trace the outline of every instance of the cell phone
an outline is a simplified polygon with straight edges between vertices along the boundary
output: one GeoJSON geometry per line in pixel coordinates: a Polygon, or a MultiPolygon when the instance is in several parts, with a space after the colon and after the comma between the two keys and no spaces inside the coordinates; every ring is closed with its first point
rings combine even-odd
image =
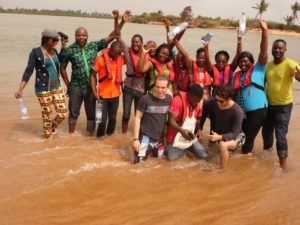
{"type": "Polygon", "coordinates": [[[206,35],[202,37],[201,41],[205,44],[210,41],[210,40],[213,36],[214,35],[210,32],[208,32],[205,34],[206,35]]]}
{"type": "Polygon", "coordinates": [[[193,133],[192,132],[188,132],[188,136],[192,139],[196,138],[195,137],[193,133]]]}

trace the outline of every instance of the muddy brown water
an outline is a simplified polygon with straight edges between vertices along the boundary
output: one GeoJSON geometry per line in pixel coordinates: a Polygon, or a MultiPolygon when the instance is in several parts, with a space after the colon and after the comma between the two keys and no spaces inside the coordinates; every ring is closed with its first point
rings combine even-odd
{"type": "MultiPolygon", "coordinates": [[[[289,145],[289,173],[282,173],[278,166],[276,152],[263,152],[261,139],[258,135],[253,156],[244,156],[237,152],[229,159],[228,168],[224,171],[217,170],[219,157],[216,148],[205,143],[210,148],[208,160],[197,160],[188,155],[174,162],[163,160],[151,160],[139,165],[132,165],[128,162],[127,147],[132,137],[132,123],[127,134],[121,134],[120,121],[122,110],[121,104],[118,116],[116,134],[100,139],[88,136],[85,132],[85,118],[83,110],[78,123],[76,134],[68,136],[66,120],[52,140],[43,140],[42,135],[41,119],[39,105],[33,91],[33,78],[24,91],[24,99],[29,109],[30,120],[21,121],[17,102],[12,95],[17,89],[31,48],[39,45],[40,32],[46,27],[55,27],[71,35],[77,26],[82,25],[86,26],[90,32],[90,39],[93,40],[99,36],[99,29],[102,36],[108,34],[112,26],[112,20],[102,20],[75,18],[0,14],[0,29],[2,34],[0,44],[2,50],[0,76],[1,81],[0,140],[0,225],[51,225],[55,224],[72,225],[152,224],[173,225],[177,224],[242,225],[300,225],[300,151],[299,143],[300,97],[299,86],[295,85],[294,92],[295,102],[288,135],[289,145]]],[[[154,39],[158,42],[164,41],[163,27],[158,26],[127,24],[124,33],[127,39],[139,30],[147,39],[154,39]]],[[[191,50],[199,45],[196,38],[201,30],[192,30],[182,41],[191,50]]],[[[299,40],[295,37],[284,37],[289,43],[291,57],[300,61],[299,51],[295,51],[299,40]]],[[[224,37],[230,39],[236,35],[228,31],[214,31],[216,45],[221,44],[224,37]]],[[[259,42],[259,35],[252,33],[245,37],[245,45],[254,42],[259,42]]],[[[270,36],[274,39],[281,36],[270,36]]]]}

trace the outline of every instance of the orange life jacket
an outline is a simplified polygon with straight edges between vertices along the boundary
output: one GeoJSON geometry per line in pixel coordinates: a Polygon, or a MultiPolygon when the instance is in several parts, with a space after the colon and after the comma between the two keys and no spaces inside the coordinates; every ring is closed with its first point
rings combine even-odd
{"type": "Polygon", "coordinates": [[[213,86],[219,86],[223,84],[224,84],[228,85],[230,82],[231,71],[230,64],[225,65],[223,73],[224,78],[224,82],[222,84],[221,79],[220,72],[216,66],[216,64],[214,64],[213,67],[213,74],[214,78],[213,82],[213,86]]]}
{"type": "MultiPolygon", "coordinates": [[[[102,52],[105,60],[107,72],[108,74],[103,78],[101,80],[104,80],[105,78],[113,80],[111,79],[113,79],[111,71],[110,62],[110,58],[108,52],[109,54],[109,49],[104,49],[102,52]]],[[[116,71],[116,75],[115,82],[118,83],[122,83],[122,71],[123,61],[121,56],[118,56],[116,60],[117,66],[116,71]]],[[[98,81],[101,82],[100,80],[98,81]]]]}
{"type": "Polygon", "coordinates": [[[204,80],[201,80],[200,77],[200,69],[195,61],[192,62],[193,67],[191,68],[193,68],[194,82],[196,84],[203,84],[205,86],[211,86],[212,84],[212,80],[208,72],[204,69],[204,80]]]}
{"type": "MultiPolygon", "coordinates": [[[[156,69],[159,75],[160,74],[165,74],[164,71],[162,64],[155,59],[156,58],[152,58],[150,59],[156,69]]],[[[169,61],[166,65],[169,71],[169,79],[170,81],[174,81],[175,75],[173,67],[172,61],[169,61]]]]}
{"type": "MultiPolygon", "coordinates": [[[[125,74],[130,77],[134,76],[139,78],[143,77],[144,74],[139,72],[137,72],[137,68],[139,60],[139,56],[131,49],[133,48],[129,48],[129,52],[134,66],[135,74],[125,74]]],[[[145,62],[149,60],[149,56],[147,53],[145,60],[145,62]]]]}
{"type": "Polygon", "coordinates": [[[252,74],[254,67],[254,65],[252,65],[248,70],[246,73],[243,84],[241,86],[240,79],[241,75],[241,71],[236,72],[234,75],[233,88],[235,91],[242,87],[248,86],[251,85],[255,86],[255,87],[264,91],[264,87],[261,86],[257,84],[252,82],[251,79],[252,74]]]}
{"type": "Polygon", "coordinates": [[[190,84],[190,73],[188,69],[186,67],[186,71],[185,69],[183,77],[184,78],[180,79],[181,72],[179,64],[177,57],[176,57],[174,61],[174,71],[175,77],[174,79],[175,83],[179,89],[179,90],[183,91],[187,91],[188,88],[190,84]]]}

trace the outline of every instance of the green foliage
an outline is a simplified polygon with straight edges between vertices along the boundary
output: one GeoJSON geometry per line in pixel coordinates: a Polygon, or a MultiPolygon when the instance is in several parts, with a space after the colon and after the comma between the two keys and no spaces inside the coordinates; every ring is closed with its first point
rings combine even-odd
{"type": "Polygon", "coordinates": [[[256,14],[256,18],[258,16],[260,16],[261,19],[261,17],[264,11],[265,12],[266,12],[269,5],[269,2],[268,4],[265,0],[261,0],[259,4],[256,4],[256,6],[251,7],[258,10],[257,16],[256,14]]]}
{"type": "MultiPolygon", "coordinates": [[[[300,4],[297,2],[295,2],[292,6],[291,4],[291,8],[293,17],[293,22],[295,25],[295,21],[298,17],[297,14],[299,10],[300,12],[300,4]]],[[[290,22],[290,18],[286,17],[287,18],[286,23],[287,21],[290,22]]]]}
{"type": "MultiPolygon", "coordinates": [[[[43,10],[31,9],[18,8],[12,9],[5,9],[0,6],[0,13],[14,13],[23,14],[46,15],[61,16],[80,17],[103,18],[113,18],[112,15],[106,13],[92,12],[91,13],[83,12],[80,10],[63,10],[57,9],[53,10],[49,10],[41,9],[43,10]]],[[[186,7],[184,11],[179,16],[169,15],[165,15],[161,10],[154,12],[149,13],[145,12],[139,15],[135,15],[131,16],[129,21],[133,23],[138,23],[145,24],[153,22],[156,23],[160,23],[163,17],[169,20],[171,26],[177,25],[183,21],[181,20],[187,17],[186,12],[189,11],[189,7],[186,7]]],[[[230,28],[234,29],[238,27],[238,20],[228,19],[221,19],[220,17],[214,18],[206,17],[200,16],[195,17],[196,26],[202,28],[230,28]]],[[[285,16],[284,19],[287,25],[281,23],[277,23],[268,21],[268,29],[292,30],[300,33],[300,27],[293,24],[294,16],[285,16]]],[[[247,29],[259,29],[259,25],[255,19],[247,18],[247,29]]],[[[264,3],[265,11],[268,5],[265,1],[260,1],[264,3]]],[[[300,7],[300,4],[296,2],[295,5],[300,7]]]]}

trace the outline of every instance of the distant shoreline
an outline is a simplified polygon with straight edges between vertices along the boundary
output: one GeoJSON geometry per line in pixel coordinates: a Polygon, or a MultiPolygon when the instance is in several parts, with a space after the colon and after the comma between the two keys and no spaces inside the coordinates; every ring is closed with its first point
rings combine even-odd
{"type": "MultiPolygon", "coordinates": [[[[278,35],[293,36],[300,37],[300,33],[294,31],[288,30],[270,29],[268,29],[268,33],[271,34],[278,35]]],[[[220,26],[216,27],[213,27],[208,29],[212,29],[229,30],[233,30],[237,29],[236,27],[228,26],[220,26]]],[[[259,32],[262,30],[255,28],[247,28],[247,32],[259,32]]],[[[158,25],[163,25],[163,23],[161,22],[150,22],[145,24],[158,25]]],[[[204,28],[199,27],[202,29],[204,28]]]]}
{"type": "MultiPolygon", "coordinates": [[[[52,12],[56,10],[45,10],[50,14],[45,14],[38,11],[40,10],[35,10],[39,13],[34,13],[29,10],[24,9],[20,9],[20,10],[24,10],[28,12],[19,12],[13,9],[4,10],[0,5],[0,14],[17,14],[28,15],[53,16],[74,17],[92,18],[107,19],[112,19],[112,15],[105,13],[97,13],[93,14],[93,16],[86,13],[80,14],[76,14],[77,12],[70,10],[73,14],[69,15],[65,15],[63,10],[57,10],[59,11],[56,15],[52,12]]],[[[268,31],[269,34],[292,36],[300,37],[300,32],[295,31],[291,30],[281,29],[283,30],[277,29],[272,28],[274,29],[269,28],[268,31]]],[[[216,25],[212,27],[200,27],[198,28],[207,29],[214,29],[233,30],[237,28],[233,26],[220,26],[216,25]]],[[[162,25],[163,25],[163,23],[159,21],[151,21],[145,22],[147,21],[141,22],[129,21],[130,23],[141,24],[162,25]]],[[[260,29],[251,27],[252,28],[247,28],[247,32],[260,32],[260,29]]]]}

